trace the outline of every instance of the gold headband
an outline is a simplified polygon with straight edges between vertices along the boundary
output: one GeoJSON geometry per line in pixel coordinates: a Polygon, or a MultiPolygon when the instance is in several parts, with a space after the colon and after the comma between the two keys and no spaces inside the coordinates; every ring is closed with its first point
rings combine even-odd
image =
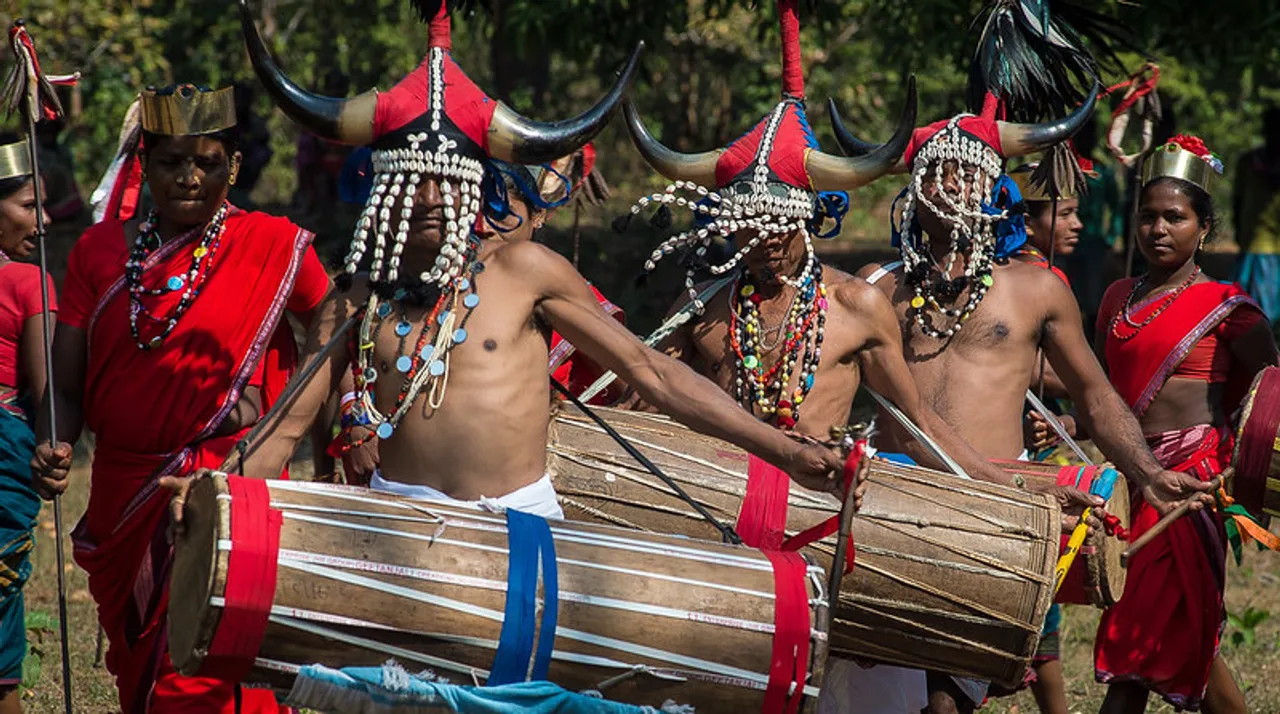
{"type": "MultiPolygon", "coordinates": [[[[1009,171],[1008,175],[1018,187],[1024,201],[1037,202],[1049,202],[1055,198],[1047,192],[1048,186],[1043,182],[1036,182],[1031,179],[1039,165],[1039,162],[1032,162],[1018,167],[1009,171]]],[[[1065,186],[1062,194],[1056,197],[1059,201],[1078,197],[1074,186],[1065,186]]]]}
{"type": "Polygon", "coordinates": [[[15,143],[0,146],[0,180],[31,175],[33,172],[31,167],[29,149],[26,140],[15,143]]]}
{"type": "Polygon", "coordinates": [[[1169,143],[1153,152],[1144,163],[1142,183],[1144,187],[1149,183],[1160,178],[1170,177],[1179,179],[1192,183],[1211,195],[1222,173],[1213,165],[1206,160],[1188,151],[1173,143],[1169,143]]]}
{"type": "Polygon", "coordinates": [[[228,129],[237,125],[233,88],[202,92],[193,85],[185,84],[177,87],[172,94],[161,95],[152,89],[141,93],[142,122],[144,130],[151,133],[172,136],[209,134],[228,129]]]}

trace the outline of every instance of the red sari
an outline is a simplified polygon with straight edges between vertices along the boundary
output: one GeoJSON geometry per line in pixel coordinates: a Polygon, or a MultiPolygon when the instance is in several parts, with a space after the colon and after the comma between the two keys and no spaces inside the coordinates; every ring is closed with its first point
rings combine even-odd
{"type": "MultiPolygon", "coordinates": [[[[1095,645],[1095,676],[1100,683],[1139,682],[1178,709],[1199,710],[1225,618],[1224,600],[1226,545],[1221,519],[1209,508],[1177,521],[1132,559],[1122,600],[1103,613],[1095,645]]],[[[1106,336],[1106,357],[1113,385],[1140,418],[1167,381],[1201,340],[1239,310],[1257,310],[1256,304],[1237,286],[1219,283],[1203,283],[1189,286],[1166,310],[1137,332],[1122,321],[1117,328],[1128,339],[1120,339],[1111,331],[1113,318],[1122,310],[1135,280],[1128,279],[1116,282],[1103,298],[1096,329],[1106,336]]],[[[1205,424],[1174,432],[1146,436],[1150,447],[1164,468],[1185,472],[1207,482],[1229,464],[1232,442],[1226,429],[1205,424]]],[[[1146,503],[1138,489],[1131,488],[1132,537],[1138,537],[1160,519],[1154,508],[1146,503]]],[[[1164,294],[1137,305],[1129,317],[1139,325],[1159,309],[1164,294]]],[[[1244,391],[1233,374],[1227,385],[1226,414],[1235,410],[1244,391]]],[[[1230,349],[1221,340],[1216,349],[1230,349]]]]}
{"type": "MultiPolygon", "coordinates": [[[[210,438],[248,385],[260,387],[267,408],[279,395],[297,359],[296,346],[282,311],[307,312],[315,308],[328,290],[328,278],[310,246],[312,235],[282,218],[232,210],[202,291],[158,350],[139,350],[129,328],[129,298],[122,271],[128,253],[122,223],[109,220],[89,228],[71,252],[59,321],[87,332],[88,351],[83,410],[86,425],[96,436],[89,507],[73,534],[75,561],[88,572],[90,589],[110,645],[106,661],[116,680],[124,713],[233,713],[239,695],[242,713],[280,711],[269,691],[245,689],[237,694],[238,683],[176,675],[167,655],[167,597],[172,548],[167,536],[167,493],[158,487],[159,476],[186,474],[199,467],[217,467],[242,434],[210,438]]],[[[186,272],[202,229],[170,240],[148,258],[142,284],[152,288],[186,272]]],[[[143,299],[154,315],[169,315],[179,293],[143,299]]],[[[143,340],[159,333],[159,324],[138,318],[143,340]]]]}

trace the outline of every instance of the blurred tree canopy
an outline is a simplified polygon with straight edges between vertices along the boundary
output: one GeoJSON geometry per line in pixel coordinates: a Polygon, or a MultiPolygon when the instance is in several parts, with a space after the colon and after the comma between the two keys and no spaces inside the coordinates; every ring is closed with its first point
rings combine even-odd
{"type": "MultiPolygon", "coordinates": [[[[477,84],[523,113],[544,120],[572,115],[594,102],[637,40],[648,45],[634,98],[655,134],[674,147],[693,151],[718,147],[751,127],[777,101],[780,71],[776,9],[770,0],[475,0],[468,10],[454,13],[454,52],[477,84]]],[[[47,71],[84,73],[69,136],[83,190],[91,191],[114,151],[121,118],[136,93],[145,86],[189,82],[215,87],[255,81],[243,48],[236,5],[232,0],[21,0],[0,13],[0,21],[26,16],[47,71]]],[[[920,84],[920,120],[933,121],[962,109],[965,71],[972,42],[967,24],[981,6],[980,0],[802,0],[803,42],[810,118],[824,145],[831,147],[824,100],[837,97],[852,126],[867,139],[885,139],[898,113],[906,75],[916,73],[920,84]]],[[[1176,130],[1201,134],[1228,161],[1254,144],[1263,103],[1280,95],[1280,0],[1234,0],[1226,4],[1187,0],[1084,0],[1084,4],[1125,21],[1142,47],[1162,65],[1161,95],[1176,116],[1176,130]]],[[[250,0],[260,28],[278,58],[298,83],[318,90],[335,72],[346,76],[352,94],[373,86],[388,87],[419,62],[427,34],[405,0],[250,0]]],[[[616,122],[599,141],[602,168],[619,188],[618,210],[639,192],[661,183],[629,146],[624,130],[616,122]]],[[[254,107],[269,120],[276,155],[258,190],[264,202],[285,203],[292,190],[296,129],[259,94],[254,107]]],[[[896,189],[882,182],[864,191],[871,200],[854,200],[858,211],[896,189]]],[[[1143,58],[1128,53],[1125,62],[1135,70],[1143,58]]]]}

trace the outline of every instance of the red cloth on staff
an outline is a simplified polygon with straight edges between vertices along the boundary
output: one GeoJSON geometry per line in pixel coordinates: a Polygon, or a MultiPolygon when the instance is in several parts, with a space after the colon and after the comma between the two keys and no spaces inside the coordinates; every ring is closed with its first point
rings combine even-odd
{"type": "MultiPolygon", "coordinates": [[[[116,681],[124,714],[139,712],[234,713],[236,683],[176,675],[167,655],[167,585],[172,549],[166,535],[168,494],[158,487],[158,476],[218,466],[242,434],[209,438],[249,385],[260,385],[265,409],[277,399],[298,357],[284,310],[305,314],[319,306],[331,283],[310,245],[312,235],[284,219],[236,210],[229,215],[206,282],[192,305],[159,349],[140,351],[129,329],[129,297],[122,275],[129,250],[121,222],[109,220],[89,228],[70,254],[59,321],[87,332],[89,350],[83,407],[85,423],[97,436],[89,506],[73,534],[76,562],[86,570],[101,622],[110,642],[106,662],[116,681]]],[[[186,274],[202,229],[170,240],[152,255],[142,281],[147,288],[163,285],[170,276],[186,274]]],[[[239,712],[275,712],[280,710],[268,691],[244,690],[239,712]]],[[[169,315],[181,293],[142,298],[155,315],[169,315]]],[[[163,325],[140,317],[141,338],[148,339],[163,325]]]]}
{"type": "MultiPolygon", "coordinates": [[[[1227,541],[1218,514],[1207,509],[1178,520],[1132,559],[1122,600],[1103,614],[1095,644],[1095,675],[1099,682],[1139,682],[1176,707],[1197,709],[1202,701],[1225,617],[1223,598],[1227,541]]],[[[1096,328],[1106,337],[1105,350],[1111,380],[1136,415],[1142,415],[1171,376],[1180,376],[1188,357],[1198,349],[1211,348],[1214,353],[1229,352],[1229,341],[1212,337],[1258,308],[1237,286],[1220,283],[1192,284],[1145,327],[1135,331],[1122,317],[1113,332],[1112,323],[1123,307],[1135,281],[1128,279],[1115,283],[1104,296],[1096,328]]],[[[1232,443],[1224,430],[1205,424],[1166,434],[1148,435],[1148,444],[1163,467],[1189,473],[1205,482],[1228,466],[1232,443]]],[[[1145,502],[1139,489],[1131,488],[1131,537],[1138,538],[1160,519],[1155,509],[1145,502]]],[[[1167,293],[1136,304],[1129,320],[1140,325],[1165,304],[1167,293]]],[[[1233,412],[1249,384],[1233,373],[1228,380],[1225,413],[1233,412]]]]}
{"type": "MultiPolygon", "coordinates": [[[[594,384],[606,371],[594,361],[584,355],[576,355],[576,348],[558,333],[552,331],[549,347],[549,367],[552,377],[569,388],[570,392],[576,395],[580,394],[594,384]]],[[[623,385],[616,381],[612,385],[587,403],[595,405],[606,405],[614,403],[622,396],[623,385]]],[[[606,298],[598,289],[588,284],[602,308],[620,323],[625,324],[625,312],[606,298]]]]}

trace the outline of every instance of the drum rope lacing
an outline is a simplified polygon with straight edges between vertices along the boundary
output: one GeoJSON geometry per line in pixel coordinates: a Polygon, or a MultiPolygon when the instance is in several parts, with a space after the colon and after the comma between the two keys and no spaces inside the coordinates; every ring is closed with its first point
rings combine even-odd
{"type": "MultiPolygon", "coordinates": [[[[687,671],[649,667],[652,673],[683,678],[708,678],[738,680],[739,686],[749,686],[756,689],[764,689],[767,682],[764,677],[747,671],[724,667],[716,664],[640,646],[561,628],[558,632],[559,636],[591,642],[604,646],[612,646],[623,651],[668,661],[678,665],[698,667],[704,671],[687,671]]],[[[297,619],[296,615],[306,617],[304,612],[296,610],[287,610],[292,617],[282,615],[283,609],[273,609],[270,621],[287,626],[313,632],[358,646],[369,648],[410,661],[422,661],[426,656],[396,647],[381,644],[297,619]]],[[[308,566],[298,560],[307,559],[323,559],[327,556],[305,556],[296,561],[288,551],[281,553],[281,565],[323,577],[333,578],[380,590],[395,589],[400,596],[420,599],[423,593],[405,589],[377,580],[343,572],[334,568],[308,566]]],[[[607,534],[577,533],[581,540],[590,541],[617,548],[625,545],[663,552],[671,550],[690,550],[686,557],[693,555],[692,549],[683,549],[675,546],[669,547],[664,544],[636,544],[634,538],[619,543],[607,534]]],[[[434,519],[417,519],[432,522],[436,519],[446,520],[453,525],[484,530],[501,529],[486,526],[490,519],[480,518],[468,518],[464,519],[446,518],[437,514],[434,519]]],[[[325,509],[307,505],[306,512],[296,512],[290,504],[275,502],[274,506],[283,510],[287,519],[317,520],[313,514],[317,511],[325,509]]],[[[431,657],[431,661],[422,663],[451,669],[455,671],[472,672],[473,667],[431,657]]],[[[590,657],[592,665],[629,668],[634,666],[605,658],[590,657]]],[[[388,530],[331,520],[330,525],[350,527],[362,530],[388,530]]],[[[552,656],[556,659],[580,660],[587,656],[570,653],[557,653],[552,656]]],[[[409,537],[433,538],[442,543],[449,542],[449,539],[388,531],[392,534],[409,537]]],[[[770,569],[770,566],[744,557],[740,566],[744,566],[750,561],[754,563],[753,569],[770,569]]],[[[717,558],[714,562],[723,565],[734,565],[735,558],[717,558]]],[[[721,625],[730,624],[731,618],[715,618],[715,623],[721,625]]],[[[806,695],[816,695],[816,687],[804,686],[806,695]]],[[[821,639],[826,633],[808,632],[810,636],[821,639]]],[[[283,483],[274,486],[284,486],[283,491],[299,490],[283,483]]],[[[455,542],[459,546],[476,547],[480,544],[455,542]]],[[[503,615],[495,612],[491,614],[501,622],[503,615]]],[[[385,507],[386,502],[374,499],[356,499],[376,501],[385,507]]],[[[378,568],[378,564],[362,563],[367,567],[378,568]]],[[[807,610],[809,604],[807,596],[802,603],[807,610]]],[[[812,572],[807,572],[811,579],[818,576],[812,572]]],[[[412,504],[394,504],[407,508],[412,504]]],[[[814,566],[809,566],[804,571],[812,571],[814,566]]],[[[566,594],[562,593],[560,599],[566,599],[566,594]]],[[[340,512],[345,509],[327,509],[340,512]]],[[[470,607],[463,603],[457,603],[465,607],[470,607]]],[[[371,624],[375,629],[381,626],[371,624]]]]}
{"type": "Polygon", "coordinates": [[[682,488],[597,414],[575,396],[568,388],[553,377],[549,380],[552,386],[598,425],[626,451],[649,471],[660,479],[681,499],[690,505],[701,516],[720,532],[725,544],[740,545],[742,540],[732,526],[722,523],[708,512],[702,505],[688,495],[682,488]]]}

